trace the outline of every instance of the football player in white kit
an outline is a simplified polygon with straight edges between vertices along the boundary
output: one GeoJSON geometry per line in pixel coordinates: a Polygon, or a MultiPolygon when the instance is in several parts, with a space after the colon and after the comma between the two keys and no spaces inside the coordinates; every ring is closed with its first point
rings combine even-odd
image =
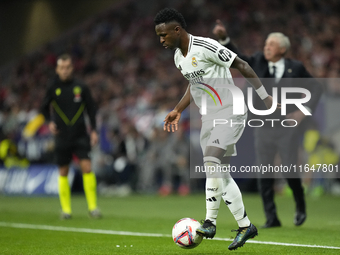
{"type": "MultiPolygon", "coordinates": [[[[154,18],[156,34],[160,37],[160,43],[166,48],[175,50],[174,60],[176,66],[189,81],[188,87],[184,95],[177,105],[165,118],[164,129],[169,132],[177,130],[181,112],[191,103],[191,96],[202,112],[202,99],[203,91],[208,88],[215,92],[220,104],[207,104],[207,114],[202,116],[201,145],[204,157],[204,168],[214,167],[216,169],[229,165],[230,157],[236,155],[236,149],[235,145],[244,130],[244,125],[235,125],[231,127],[227,125],[219,125],[214,127],[212,120],[220,118],[233,120],[238,123],[247,119],[247,114],[241,115],[233,115],[233,104],[232,96],[228,89],[216,88],[223,79],[229,86],[234,86],[229,68],[236,68],[253,86],[258,94],[264,102],[268,109],[272,107],[272,97],[268,95],[261,82],[251,67],[244,61],[237,57],[237,55],[226,48],[213,39],[194,36],[185,31],[186,23],[182,15],[174,9],[167,8],[160,11],[154,18]]],[[[228,172],[222,177],[211,173],[206,173],[206,218],[202,226],[196,232],[207,238],[213,238],[216,232],[216,221],[221,199],[225,202],[233,215],[239,226],[236,237],[229,246],[228,250],[234,250],[242,246],[249,238],[253,238],[258,234],[256,228],[249,220],[246,213],[239,188],[228,172]]]]}

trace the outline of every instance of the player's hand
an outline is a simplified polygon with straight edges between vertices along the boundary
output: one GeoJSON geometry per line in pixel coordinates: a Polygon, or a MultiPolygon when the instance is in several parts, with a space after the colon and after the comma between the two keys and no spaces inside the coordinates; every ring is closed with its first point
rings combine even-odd
{"type": "Polygon", "coordinates": [[[164,120],[164,128],[163,126],[164,131],[172,132],[176,132],[174,131],[178,130],[178,123],[181,116],[181,113],[178,112],[174,110],[168,114],[164,120]]]}
{"type": "Polygon", "coordinates": [[[217,21],[216,19],[216,23],[215,26],[212,31],[214,35],[218,37],[219,40],[225,40],[227,37],[227,32],[226,28],[219,18],[217,21]]]}
{"type": "Polygon", "coordinates": [[[99,139],[98,138],[97,132],[94,130],[92,132],[91,130],[90,138],[90,142],[92,147],[96,145],[97,144],[99,139]]]}
{"type": "Polygon", "coordinates": [[[295,111],[290,113],[286,115],[287,120],[288,119],[292,119],[297,120],[295,121],[297,122],[292,121],[287,121],[289,125],[293,126],[297,123],[298,126],[303,120],[306,116],[301,110],[297,110],[295,111]]]}
{"type": "MultiPolygon", "coordinates": [[[[267,109],[270,109],[271,108],[273,103],[273,99],[272,96],[269,95],[268,97],[263,100],[263,101],[265,104],[267,109]]],[[[281,109],[281,104],[277,103],[276,111],[280,109],[281,109]]]]}
{"type": "Polygon", "coordinates": [[[58,134],[58,132],[59,132],[56,124],[54,123],[56,122],[50,121],[49,124],[49,128],[50,132],[54,135],[58,134]]]}

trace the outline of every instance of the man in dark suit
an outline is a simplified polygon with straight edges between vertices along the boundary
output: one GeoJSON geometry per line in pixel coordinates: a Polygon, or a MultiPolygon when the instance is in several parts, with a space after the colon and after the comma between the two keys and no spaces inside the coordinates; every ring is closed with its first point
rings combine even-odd
{"type": "MultiPolygon", "coordinates": [[[[263,83],[263,84],[270,95],[275,87],[278,89],[278,102],[281,103],[281,87],[302,87],[311,92],[311,99],[303,106],[311,113],[314,111],[322,93],[322,88],[312,76],[310,75],[301,62],[286,58],[285,55],[290,46],[289,38],[281,33],[273,33],[269,34],[266,40],[263,52],[258,52],[251,56],[245,56],[232,44],[228,36],[225,26],[218,19],[212,33],[218,36],[220,43],[234,52],[242,59],[249,63],[263,83]],[[294,79],[296,78],[305,78],[303,79],[294,79]]],[[[251,115],[250,118],[260,119],[264,121],[264,126],[255,129],[255,146],[257,161],[258,164],[263,166],[274,165],[275,154],[279,153],[283,166],[292,166],[297,165],[298,151],[298,130],[302,121],[306,116],[301,110],[291,103],[287,108],[287,116],[281,116],[281,112],[277,111],[268,116],[251,115]],[[289,119],[296,120],[289,123],[294,127],[283,127],[280,122],[285,119],[289,119]],[[264,119],[274,119],[279,121],[266,121],[264,119]]],[[[265,228],[282,226],[278,218],[274,201],[274,175],[268,175],[259,179],[259,187],[264,207],[266,218],[265,228]]],[[[292,189],[296,205],[296,210],[294,220],[295,226],[300,226],[306,220],[306,207],[303,188],[299,176],[288,175],[284,174],[290,188],[292,189]]],[[[260,110],[264,110],[260,102],[254,96],[253,101],[254,108],[260,110]]],[[[289,98],[301,98],[304,96],[300,93],[289,93],[289,98]]]]}

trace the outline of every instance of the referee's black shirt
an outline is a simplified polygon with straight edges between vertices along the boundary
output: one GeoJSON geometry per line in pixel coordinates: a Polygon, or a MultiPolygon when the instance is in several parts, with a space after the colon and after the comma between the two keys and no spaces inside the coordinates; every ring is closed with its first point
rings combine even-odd
{"type": "Polygon", "coordinates": [[[83,82],[73,78],[67,81],[61,81],[57,76],[47,88],[46,94],[41,107],[41,111],[47,121],[53,120],[56,124],[58,129],[57,137],[65,139],[72,140],[87,134],[85,122],[84,113],[86,111],[89,117],[92,130],[96,130],[96,118],[95,120],[96,108],[89,89],[83,82]],[[52,105],[53,112],[52,119],[50,113],[50,105],[52,105]]]}

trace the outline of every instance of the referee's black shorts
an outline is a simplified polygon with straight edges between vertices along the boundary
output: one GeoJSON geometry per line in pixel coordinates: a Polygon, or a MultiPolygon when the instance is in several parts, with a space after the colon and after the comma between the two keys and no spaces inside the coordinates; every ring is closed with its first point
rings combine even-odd
{"type": "Polygon", "coordinates": [[[90,153],[91,149],[90,140],[88,135],[83,135],[79,137],[71,140],[70,140],[64,137],[57,136],[55,140],[55,159],[56,163],[58,166],[62,166],[69,165],[72,159],[72,155],[74,154],[76,156],[80,159],[90,159],[90,153]]]}

